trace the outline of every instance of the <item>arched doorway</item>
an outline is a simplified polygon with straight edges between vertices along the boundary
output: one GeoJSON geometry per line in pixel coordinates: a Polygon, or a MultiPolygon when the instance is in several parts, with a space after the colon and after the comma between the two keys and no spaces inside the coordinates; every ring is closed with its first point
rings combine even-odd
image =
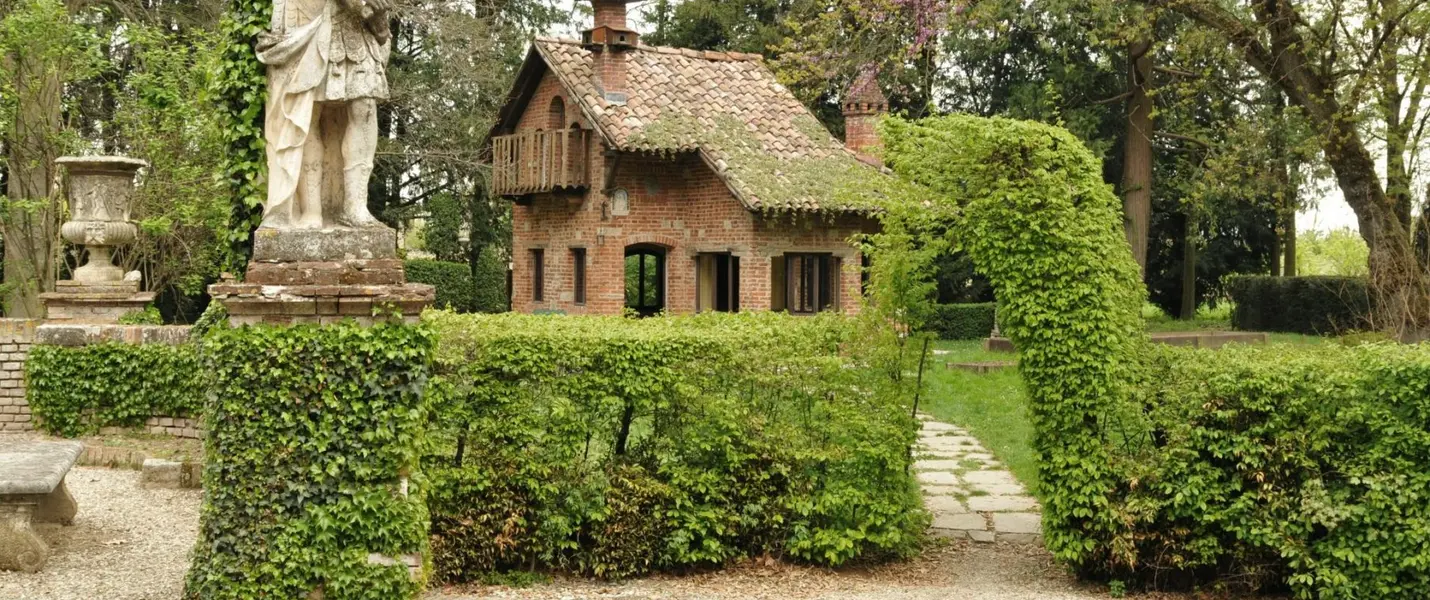
{"type": "Polygon", "coordinates": [[[625,306],[643,317],[655,315],[665,309],[666,250],[659,246],[648,244],[637,244],[625,248],[625,306]]]}

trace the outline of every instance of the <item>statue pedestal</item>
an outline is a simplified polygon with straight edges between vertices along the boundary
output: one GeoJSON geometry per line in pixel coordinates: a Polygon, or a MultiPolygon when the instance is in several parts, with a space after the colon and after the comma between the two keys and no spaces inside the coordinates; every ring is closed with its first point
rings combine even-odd
{"type": "Polygon", "coordinates": [[[244,282],[214,284],[209,287],[210,294],[226,306],[231,324],[327,324],[352,319],[362,324],[398,317],[407,322],[415,322],[436,297],[431,285],[407,283],[402,261],[396,258],[396,232],[386,228],[301,230],[263,229],[256,231],[253,258],[248,265],[244,282]]]}
{"type": "Polygon", "coordinates": [[[155,292],[140,292],[138,282],[115,281],[95,284],[67,280],[56,282],[56,291],[39,295],[46,306],[47,319],[54,321],[91,324],[115,324],[124,314],[144,310],[155,298],[155,292]]]}

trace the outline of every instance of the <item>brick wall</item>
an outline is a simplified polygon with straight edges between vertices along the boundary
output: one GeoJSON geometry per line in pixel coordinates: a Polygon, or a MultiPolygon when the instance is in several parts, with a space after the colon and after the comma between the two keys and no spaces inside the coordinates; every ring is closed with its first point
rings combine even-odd
{"type": "Polygon", "coordinates": [[[0,431],[29,431],[33,429],[32,416],[25,395],[24,372],[24,363],[35,338],[35,330],[40,321],[24,319],[0,319],[0,431]]]}
{"type": "MultiPolygon", "coordinates": [[[[187,339],[190,328],[186,326],[139,326],[50,323],[39,320],[13,319],[0,319],[0,432],[34,430],[34,422],[26,396],[24,373],[26,359],[32,346],[36,344],[49,344],[75,346],[106,342],[120,342],[134,344],[160,343],[165,344],[183,343],[187,339]]],[[[156,416],[149,419],[144,429],[150,433],[161,433],[197,439],[202,435],[198,419],[170,416],[156,416]]],[[[116,428],[106,428],[100,433],[116,433],[116,428]]]]}
{"type": "MultiPolygon", "coordinates": [[[[699,253],[729,253],[740,258],[740,310],[767,310],[771,308],[771,258],[789,252],[822,252],[840,257],[844,268],[840,278],[841,308],[857,313],[861,296],[858,252],[846,241],[855,233],[873,231],[877,222],[863,217],[826,215],[766,217],[747,210],[696,153],[665,156],[625,153],[619,158],[614,185],[629,194],[629,215],[614,215],[602,190],[606,159],[598,143],[593,142],[589,157],[593,179],[590,192],[538,194],[513,207],[513,310],[520,312],[551,310],[577,314],[619,314],[624,306],[624,263],[626,247],[636,244],[654,245],[666,251],[666,309],[673,313],[688,313],[696,310],[695,256],[699,253]],[[572,248],[585,248],[587,264],[587,303],[575,304],[572,248]],[[544,301],[533,302],[532,253],[534,247],[544,250],[544,301]]],[[[516,129],[548,128],[552,98],[565,94],[559,82],[549,72],[538,86],[516,129]]],[[[568,121],[590,128],[574,102],[565,101],[568,121]]]]}

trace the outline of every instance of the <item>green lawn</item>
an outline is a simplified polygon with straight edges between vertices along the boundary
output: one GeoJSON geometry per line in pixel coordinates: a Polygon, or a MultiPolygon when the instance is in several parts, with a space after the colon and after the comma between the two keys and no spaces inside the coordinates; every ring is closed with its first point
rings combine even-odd
{"type": "Polygon", "coordinates": [[[934,348],[950,352],[932,357],[928,374],[928,392],[921,409],[939,419],[963,427],[997,458],[1006,465],[1020,481],[1031,488],[1038,479],[1031,446],[1032,429],[1027,413],[1027,401],[1019,375],[1014,367],[987,374],[978,374],[944,367],[947,362],[977,362],[1015,359],[1013,354],[985,352],[978,340],[967,341],[937,341],[934,348]]]}
{"type": "MultiPolygon", "coordinates": [[[[934,343],[934,348],[948,353],[931,356],[927,373],[928,387],[921,409],[939,419],[966,429],[1014,473],[1018,479],[1031,489],[1036,485],[1038,476],[1031,446],[1032,429],[1028,416],[1028,401],[1016,368],[1009,368],[986,374],[977,374],[958,369],[948,369],[945,365],[952,362],[980,362],[1017,360],[1014,354],[983,351],[980,340],[954,341],[941,340],[934,343]]],[[[1272,333],[1269,337],[1271,343],[1294,345],[1334,343],[1331,338],[1304,335],[1272,333]]],[[[1171,329],[1149,322],[1149,330],[1175,331],[1196,329],[1171,329]]],[[[1229,327],[1209,327],[1203,329],[1229,329],[1229,327]]]]}

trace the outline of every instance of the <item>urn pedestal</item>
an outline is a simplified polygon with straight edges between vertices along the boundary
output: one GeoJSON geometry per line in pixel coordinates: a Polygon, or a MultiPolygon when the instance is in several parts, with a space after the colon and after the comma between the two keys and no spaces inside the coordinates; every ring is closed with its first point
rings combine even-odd
{"type": "Polygon", "coordinates": [[[124,314],[145,309],[155,298],[154,292],[140,292],[140,282],[135,278],[126,278],[122,269],[113,264],[113,249],[136,241],[137,228],[130,218],[135,174],[148,164],[144,161],[120,156],[93,157],[61,157],[55,161],[67,171],[71,219],[62,225],[61,234],[65,240],[85,248],[87,257],[83,265],[74,270],[71,279],[58,281],[54,292],[41,294],[49,320],[89,323],[116,323],[124,314]]]}
{"type": "Polygon", "coordinates": [[[376,320],[397,318],[414,323],[436,297],[432,285],[407,283],[402,260],[396,256],[396,232],[386,227],[367,228],[289,229],[261,228],[255,232],[254,253],[248,265],[243,282],[224,282],[209,286],[210,295],[226,307],[231,324],[329,324],[351,319],[368,325],[376,320]]]}

